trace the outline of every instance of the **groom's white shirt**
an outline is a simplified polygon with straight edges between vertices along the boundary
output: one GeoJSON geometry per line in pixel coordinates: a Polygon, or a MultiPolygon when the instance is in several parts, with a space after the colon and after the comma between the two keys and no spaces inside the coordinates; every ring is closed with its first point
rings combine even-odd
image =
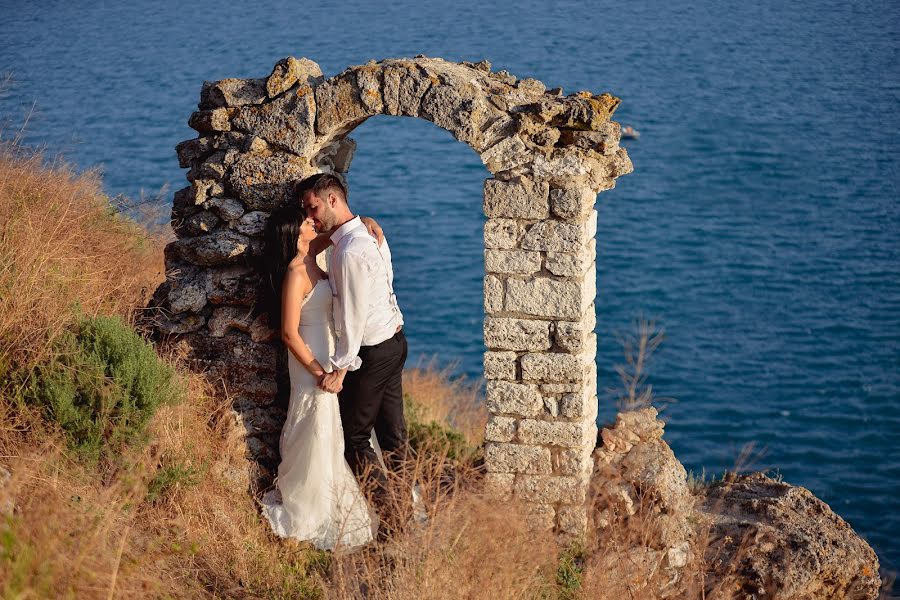
{"type": "Polygon", "coordinates": [[[361,346],[373,346],[391,338],[403,323],[403,318],[393,291],[393,273],[390,250],[386,240],[379,246],[358,217],[354,217],[331,234],[333,249],[328,265],[329,281],[332,291],[336,341],[335,355],[330,359],[333,369],[357,370],[362,363],[358,355],[361,346]]]}

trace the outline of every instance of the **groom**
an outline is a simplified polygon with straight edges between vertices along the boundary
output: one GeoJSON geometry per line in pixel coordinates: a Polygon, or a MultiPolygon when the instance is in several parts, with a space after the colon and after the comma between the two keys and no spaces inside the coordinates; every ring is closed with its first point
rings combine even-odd
{"type": "Polygon", "coordinates": [[[334,246],[328,265],[329,281],[334,299],[333,307],[336,336],[336,353],[330,358],[331,370],[320,377],[319,388],[339,394],[339,404],[344,435],[346,460],[358,478],[363,479],[368,474],[376,480],[376,502],[383,501],[386,479],[370,441],[371,433],[374,429],[388,469],[397,472],[406,450],[407,432],[403,409],[402,372],[407,355],[407,342],[402,330],[403,318],[393,291],[393,272],[390,250],[385,239],[380,247],[348,206],[346,188],[338,176],[323,173],[311,176],[298,183],[295,189],[296,196],[319,233],[328,233],[334,246]]]}

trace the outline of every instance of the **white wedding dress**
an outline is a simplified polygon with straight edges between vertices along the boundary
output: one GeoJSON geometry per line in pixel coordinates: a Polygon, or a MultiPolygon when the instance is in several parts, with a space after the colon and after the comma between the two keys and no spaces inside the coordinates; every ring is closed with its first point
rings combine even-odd
{"type": "MultiPolygon", "coordinates": [[[[280,440],[281,461],[276,480],[277,487],[262,498],[262,512],[278,536],[310,541],[318,548],[332,550],[338,547],[352,547],[366,544],[374,538],[377,521],[344,457],[344,443],[337,396],[319,389],[315,378],[288,352],[291,391],[288,412],[280,440]]],[[[320,364],[326,365],[334,351],[334,338],[331,288],[326,280],[319,280],[303,301],[299,327],[301,336],[320,364]]]]}

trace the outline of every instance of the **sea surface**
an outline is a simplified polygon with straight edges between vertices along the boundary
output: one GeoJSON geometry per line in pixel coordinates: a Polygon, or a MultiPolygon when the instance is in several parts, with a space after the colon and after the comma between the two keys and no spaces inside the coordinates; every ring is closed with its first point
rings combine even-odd
{"type": "MultiPolygon", "coordinates": [[[[624,363],[621,341],[643,317],[665,329],[665,340],[648,365],[649,382],[666,403],[666,438],[689,470],[713,476],[735,465],[745,446],[754,444],[750,468],[770,469],[824,499],[876,548],[885,567],[900,568],[900,353],[900,5],[895,1],[634,2],[372,2],[308,3],[265,0],[242,4],[135,0],[129,3],[0,0],[0,72],[10,75],[0,90],[2,139],[15,137],[68,160],[78,169],[100,168],[108,194],[170,202],[172,192],[186,184],[173,148],[195,134],[186,126],[204,80],[267,76],[276,60],[289,55],[311,57],[328,76],[370,60],[424,54],[454,60],[489,60],[499,68],[572,91],[612,92],[623,99],[615,118],[640,130],[641,140],[625,142],[636,169],[598,199],[598,362],[601,390],[617,387],[616,365],[624,363]]],[[[393,244],[398,295],[406,316],[413,362],[431,358],[477,380],[481,369],[482,182],[489,175],[472,150],[423,120],[375,117],[353,132],[359,146],[349,178],[352,207],[381,221],[393,244]]],[[[604,422],[615,418],[614,392],[604,392],[600,412],[604,422]]]]}

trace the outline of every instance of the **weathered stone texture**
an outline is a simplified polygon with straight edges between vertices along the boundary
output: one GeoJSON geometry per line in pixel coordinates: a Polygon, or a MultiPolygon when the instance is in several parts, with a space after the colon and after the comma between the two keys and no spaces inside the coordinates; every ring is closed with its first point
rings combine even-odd
{"type": "Polygon", "coordinates": [[[507,283],[507,290],[504,307],[507,311],[540,317],[553,317],[569,320],[579,318],[594,299],[594,289],[588,276],[584,281],[561,281],[540,277],[527,280],[510,279],[507,283]]]}
{"type": "Polygon", "coordinates": [[[585,502],[586,494],[583,478],[568,476],[540,475],[518,475],[514,484],[514,492],[515,496],[527,501],[545,504],[560,502],[568,504],[579,504],[585,502]]]}
{"type": "Polygon", "coordinates": [[[251,104],[260,104],[267,99],[265,83],[265,79],[226,79],[221,81],[209,82],[204,82],[201,92],[200,109],[211,109],[227,107],[238,107],[251,104]]]}
{"type": "Polygon", "coordinates": [[[266,92],[271,99],[283,93],[298,83],[302,86],[307,86],[313,88],[323,81],[322,71],[318,64],[306,58],[287,57],[276,64],[266,82],[266,92]]]}
{"type": "Polygon", "coordinates": [[[484,377],[489,380],[491,379],[514,380],[516,377],[516,365],[517,357],[515,352],[495,352],[489,351],[484,353],[484,377]]]}
{"type": "Polygon", "coordinates": [[[547,474],[551,472],[551,454],[549,449],[544,447],[505,443],[490,443],[485,445],[485,457],[488,470],[495,472],[541,474],[547,474]]]}
{"type": "Polygon", "coordinates": [[[596,427],[594,423],[585,421],[577,422],[548,421],[543,420],[523,419],[518,423],[518,439],[521,443],[528,444],[560,446],[570,448],[580,448],[587,442],[596,438],[596,427]]]}
{"type": "Polygon", "coordinates": [[[484,309],[487,314],[497,313],[503,311],[504,299],[504,284],[500,279],[492,275],[487,275],[484,280],[484,309]]]}
{"type": "Polygon", "coordinates": [[[531,274],[537,272],[541,267],[541,256],[539,252],[531,252],[519,250],[494,250],[486,249],[484,257],[485,259],[485,271],[504,274],[531,274]]]}
{"type": "Polygon", "coordinates": [[[494,218],[486,220],[484,230],[484,244],[486,249],[512,249],[518,246],[524,232],[524,228],[520,222],[514,219],[494,218]]]}
{"type": "Polygon", "coordinates": [[[489,217],[528,219],[546,219],[549,215],[549,187],[545,184],[535,184],[527,180],[523,180],[519,182],[505,182],[488,178],[485,182],[484,191],[484,212],[489,217]]]}
{"type": "Polygon", "coordinates": [[[546,350],[550,348],[550,322],[546,321],[522,319],[489,317],[485,319],[484,328],[484,342],[490,348],[501,350],[546,350]]]}
{"type": "Polygon", "coordinates": [[[517,421],[515,418],[491,415],[487,422],[485,432],[485,440],[491,442],[510,442],[515,438],[517,421]]]}
{"type": "Polygon", "coordinates": [[[486,405],[491,412],[497,414],[508,414],[521,417],[535,416],[543,409],[543,400],[536,386],[500,381],[488,381],[486,389],[486,405]]]}

